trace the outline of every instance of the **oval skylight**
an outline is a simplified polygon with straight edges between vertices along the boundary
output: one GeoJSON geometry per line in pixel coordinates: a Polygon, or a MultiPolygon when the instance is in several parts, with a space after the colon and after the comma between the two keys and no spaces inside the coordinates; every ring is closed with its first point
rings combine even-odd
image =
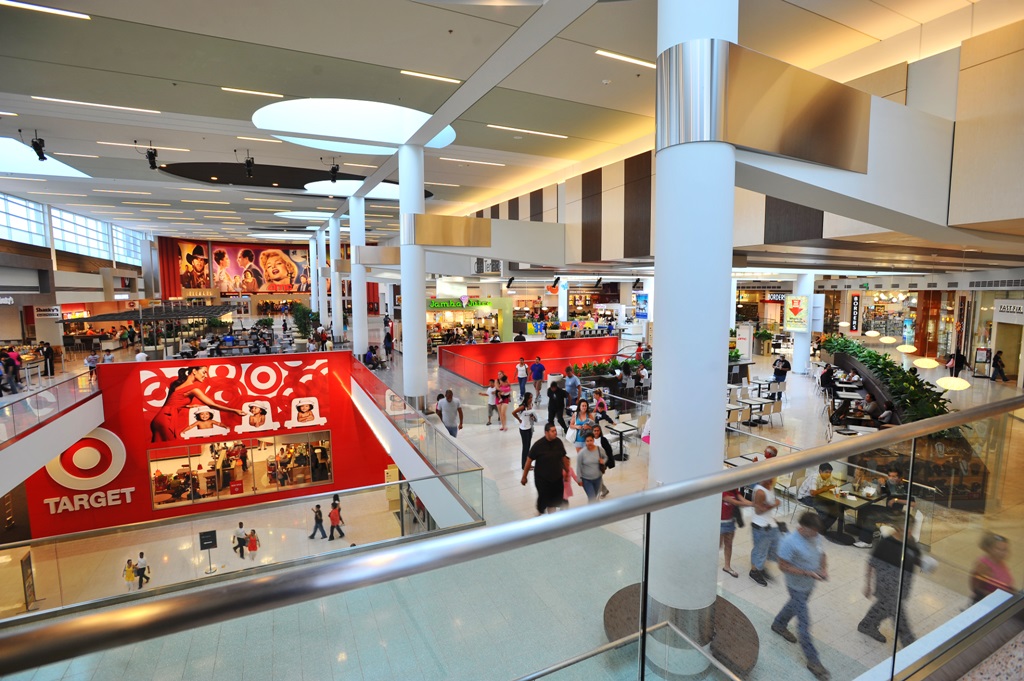
{"type": "Polygon", "coordinates": [[[338,153],[366,155],[391,155],[397,151],[397,147],[388,147],[313,138],[307,138],[275,134],[271,136],[283,141],[311,148],[338,153]]]}
{"type": "MultiPolygon", "coordinates": [[[[270,131],[388,145],[402,145],[429,120],[430,114],[405,107],[385,103],[362,100],[319,98],[308,98],[276,102],[260,108],[253,114],[252,121],[257,128],[270,131]]],[[[454,142],[455,132],[451,126],[447,126],[425,146],[431,148],[442,148],[454,142]]]]}
{"type": "Polygon", "coordinates": [[[314,211],[286,211],[273,214],[277,217],[292,220],[299,220],[303,221],[312,220],[328,220],[333,214],[328,212],[314,211]]]}
{"type": "MultiPolygon", "coordinates": [[[[355,180],[340,180],[333,182],[326,180],[322,180],[305,184],[306,193],[324,196],[337,196],[350,197],[362,186],[363,182],[355,180]]],[[[364,198],[383,200],[399,200],[399,188],[398,184],[380,183],[371,190],[364,198]]]]}

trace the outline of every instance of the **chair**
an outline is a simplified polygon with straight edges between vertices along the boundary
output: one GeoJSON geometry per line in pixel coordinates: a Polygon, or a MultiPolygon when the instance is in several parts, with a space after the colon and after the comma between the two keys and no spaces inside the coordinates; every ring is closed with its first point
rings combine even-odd
{"type": "Polygon", "coordinates": [[[768,416],[770,425],[774,425],[772,416],[777,415],[780,417],[780,425],[784,425],[784,421],[782,415],[782,401],[774,401],[767,405],[763,413],[768,416]]]}
{"type": "Polygon", "coordinates": [[[729,432],[728,427],[732,426],[738,430],[740,430],[742,425],[750,420],[750,415],[751,411],[749,407],[741,410],[738,409],[728,412],[726,425],[727,427],[727,436],[729,432]]]}
{"type": "Polygon", "coordinates": [[[778,388],[776,392],[781,393],[780,399],[788,401],[787,390],[787,382],[780,382],[776,384],[778,388]]]}

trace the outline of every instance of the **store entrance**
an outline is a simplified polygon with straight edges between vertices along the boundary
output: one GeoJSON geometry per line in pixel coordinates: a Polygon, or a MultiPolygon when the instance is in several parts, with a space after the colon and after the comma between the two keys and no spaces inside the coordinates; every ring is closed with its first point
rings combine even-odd
{"type": "Polygon", "coordinates": [[[1024,335],[1024,326],[1005,322],[995,322],[993,336],[993,355],[1000,350],[1004,351],[1002,357],[1005,366],[1004,370],[1008,379],[1021,386],[1021,378],[1019,369],[1021,364],[1022,342],[1024,335]]]}

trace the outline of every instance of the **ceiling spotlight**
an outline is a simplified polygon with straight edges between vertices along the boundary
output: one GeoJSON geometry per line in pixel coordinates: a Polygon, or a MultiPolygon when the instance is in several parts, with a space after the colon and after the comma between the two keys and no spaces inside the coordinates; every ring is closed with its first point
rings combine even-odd
{"type": "Polygon", "coordinates": [[[34,138],[31,140],[30,144],[33,150],[37,155],[39,161],[43,161],[47,160],[45,153],[45,143],[43,139],[38,137],[38,132],[36,129],[34,138]]]}
{"type": "Polygon", "coordinates": [[[149,168],[154,170],[158,168],[157,160],[158,154],[156,148],[149,148],[146,152],[146,157],[149,164],[149,168]]]}
{"type": "Polygon", "coordinates": [[[253,156],[247,156],[244,162],[245,167],[246,177],[250,179],[253,178],[253,169],[255,164],[253,156]]]}
{"type": "Polygon", "coordinates": [[[593,288],[597,288],[601,287],[603,281],[603,277],[599,277],[597,281],[595,283],[593,288]]]}
{"type": "Polygon", "coordinates": [[[330,167],[330,182],[334,183],[337,182],[338,176],[340,169],[339,164],[335,164],[330,167]]]}
{"type": "Polygon", "coordinates": [[[508,280],[506,284],[506,289],[511,288],[515,278],[516,277],[512,276],[508,280]]]}
{"type": "Polygon", "coordinates": [[[633,283],[632,286],[633,290],[634,289],[638,288],[641,284],[641,278],[638,277],[633,283]]]}

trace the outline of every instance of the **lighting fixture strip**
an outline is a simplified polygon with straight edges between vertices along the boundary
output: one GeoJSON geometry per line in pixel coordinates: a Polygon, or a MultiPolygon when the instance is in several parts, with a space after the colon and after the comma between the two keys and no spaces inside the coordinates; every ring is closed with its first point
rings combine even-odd
{"type": "Polygon", "coordinates": [[[283,94],[272,93],[268,92],[228,87],[221,87],[221,91],[236,93],[253,95],[274,98],[284,98],[283,94]]]}
{"type": "Polygon", "coordinates": [[[447,157],[440,157],[439,161],[440,160],[454,162],[482,165],[490,166],[505,167],[506,164],[493,162],[480,161],[464,159],[460,159],[447,157]]]}
{"type": "Polygon", "coordinates": [[[643,60],[627,56],[604,50],[597,50],[595,54],[602,56],[652,69],[656,69],[656,64],[643,60]]]}
{"type": "Polygon", "coordinates": [[[72,18],[91,20],[91,16],[86,14],[44,6],[27,3],[14,0],[0,0],[0,6],[4,6],[41,12],[72,18]]]}
{"type": "Polygon", "coordinates": [[[531,130],[492,124],[487,124],[488,128],[496,129],[546,137],[562,139],[568,139],[568,136],[559,134],[531,130]]]}
{"type": "Polygon", "coordinates": [[[242,140],[259,142],[278,143],[283,143],[282,140],[263,138],[243,136],[236,136],[236,139],[242,140]]]}
{"type": "Polygon", "coordinates": [[[35,100],[56,103],[91,107],[117,110],[141,113],[157,114],[161,114],[160,111],[155,110],[98,103],[47,97],[39,96],[30,96],[35,100]]]}
{"type": "Polygon", "coordinates": [[[97,144],[108,146],[130,147],[138,149],[141,148],[163,150],[167,151],[190,152],[190,149],[158,146],[150,146],[133,143],[118,143],[102,141],[97,141],[97,144]]]}
{"type": "Polygon", "coordinates": [[[415,77],[433,80],[455,84],[460,84],[463,82],[457,79],[414,71],[406,70],[400,70],[400,74],[415,77]]]}

